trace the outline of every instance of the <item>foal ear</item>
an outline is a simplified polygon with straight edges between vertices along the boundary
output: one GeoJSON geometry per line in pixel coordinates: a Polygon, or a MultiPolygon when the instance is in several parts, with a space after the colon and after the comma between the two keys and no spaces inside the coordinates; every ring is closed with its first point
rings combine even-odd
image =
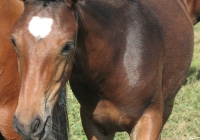
{"type": "Polygon", "coordinates": [[[77,1],[78,0],[66,0],[66,2],[69,7],[73,7],[74,5],[77,1]]]}

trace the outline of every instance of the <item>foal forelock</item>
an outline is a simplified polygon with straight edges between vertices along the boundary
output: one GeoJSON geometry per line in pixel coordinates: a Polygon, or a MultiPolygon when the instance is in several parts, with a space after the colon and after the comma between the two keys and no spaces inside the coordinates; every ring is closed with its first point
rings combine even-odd
{"type": "Polygon", "coordinates": [[[44,3],[44,6],[48,5],[48,3],[55,2],[63,2],[67,3],[67,5],[71,7],[72,5],[78,1],[79,0],[21,0],[25,3],[33,3],[40,2],[44,3]]]}
{"type": "Polygon", "coordinates": [[[38,2],[63,2],[68,0],[21,0],[24,2],[31,2],[29,3],[38,2]]]}

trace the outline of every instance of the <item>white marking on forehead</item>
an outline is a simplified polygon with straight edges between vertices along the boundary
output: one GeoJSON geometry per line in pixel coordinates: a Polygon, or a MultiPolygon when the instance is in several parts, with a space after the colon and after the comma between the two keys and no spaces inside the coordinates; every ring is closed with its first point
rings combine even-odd
{"type": "Polygon", "coordinates": [[[31,20],[29,24],[28,28],[31,34],[37,38],[38,39],[46,37],[51,31],[52,26],[53,22],[53,19],[49,18],[40,17],[36,16],[34,16],[31,20]]]}

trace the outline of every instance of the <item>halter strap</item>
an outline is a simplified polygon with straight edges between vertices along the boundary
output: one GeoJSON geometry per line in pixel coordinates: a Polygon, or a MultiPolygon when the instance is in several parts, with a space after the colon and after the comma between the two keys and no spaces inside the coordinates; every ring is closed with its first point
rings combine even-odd
{"type": "MultiPolygon", "coordinates": [[[[75,53],[77,45],[77,42],[78,30],[76,32],[74,46],[74,53],[75,53]]],[[[75,18],[78,25],[78,13],[76,9],[75,14],[75,18]]]]}

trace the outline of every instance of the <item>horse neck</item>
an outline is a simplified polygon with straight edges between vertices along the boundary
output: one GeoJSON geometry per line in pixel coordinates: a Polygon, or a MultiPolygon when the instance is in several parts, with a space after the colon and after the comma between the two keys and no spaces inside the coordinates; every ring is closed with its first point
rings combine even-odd
{"type": "MultiPolygon", "coordinates": [[[[113,6],[109,5],[106,8],[103,6],[107,4],[102,4],[102,2],[94,2],[88,3],[87,6],[81,6],[81,5],[78,7],[79,19],[78,44],[82,44],[77,46],[80,48],[80,46],[83,52],[84,50],[85,55],[91,55],[98,52],[99,50],[99,53],[103,52],[106,56],[106,53],[114,49],[112,48],[121,45],[116,45],[116,43],[121,43],[113,40],[118,40],[118,36],[119,38],[121,36],[114,35],[113,32],[115,32],[115,34],[121,34],[122,36],[123,32],[121,31],[125,30],[126,26],[126,25],[118,27],[119,24],[123,24],[125,19],[122,17],[123,10],[118,7],[117,8],[113,6]],[[90,50],[95,50],[92,54],[90,50]]],[[[90,58],[92,59],[90,56],[85,56],[90,58]]],[[[119,3],[115,3],[118,4],[119,7],[119,3]]]]}
{"type": "Polygon", "coordinates": [[[14,26],[14,24],[19,16],[20,16],[23,11],[23,6],[24,8],[22,1],[18,0],[0,0],[0,19],[2,19],[4,20],[1,20],[0,25],[1,28],[0,39],[1,42],[5,42],[4,38],[5,39],[11,40],[10,39],[10,38],[13,26],[14,26]]]}
{"type": "Polygon", "coordinates": [[[125,46],[126,42],[125,35],[127,27],[125,23],[126,19],[123,17],[124,13],[123,13],[125,8],[120,9],[111,6],[105,7],[100,2],[96,2],[87,3],[87,7],[81,5],[77,8],[79,17],[78,21],[79,25],[77,42],[77,46],[75,56],[75,61],[73,69],[73,75],[77,74],[87,79],[98,79],[98,76],[103,75],[109,75],[111,71],[110,69],[108,70],[109,67],[113,67],[120,64],[120,58],[123,54],[122,53],[125,49],[125,47],[119,47],[121,46],[125,46]],[[123,25],[125,26],[118,26],[123,25]]]}
{"type": "MultiPolygon", "coordinates": [[[[15,0],[0,0],[0,20],[1,18],[0,27],[0,31],[1,29],[0,36],[0,55],[0,74],[1,78],[0,79],[0,83],[2,83],[0,86],[0,107],[5,101],[7,105],[8,104],[7,100],[8,101],[13,101],[15,103],[17,102],[19,90],[19,80],[17,64],[17,59],[15,51],[13,47],[13,45],[10,40],[12,29],[14,25],[15,22],[22,12],[23,10],[23,4],[21,1],[15,0]]],[[[11,104],[13,104],[12,102],[8,102],[11,104]]]]}
{"type": "MultiPolygon", "coordinates": [[[[1,20],[1,22],[5,22],[0,24],[2,24],[7,25],[5,24],[10,25],[14,25],[15,22],[19,16],[23,11],[23,5],[22,1],[18,0],[1,0],[0,3],[0,19],[4,19],[4,20],[1,20]],[[5,20],[5,19],[8,19],[9,20],[5,20]]],[[[8,28],[10,28],[9,26],[8,28]]]]}

